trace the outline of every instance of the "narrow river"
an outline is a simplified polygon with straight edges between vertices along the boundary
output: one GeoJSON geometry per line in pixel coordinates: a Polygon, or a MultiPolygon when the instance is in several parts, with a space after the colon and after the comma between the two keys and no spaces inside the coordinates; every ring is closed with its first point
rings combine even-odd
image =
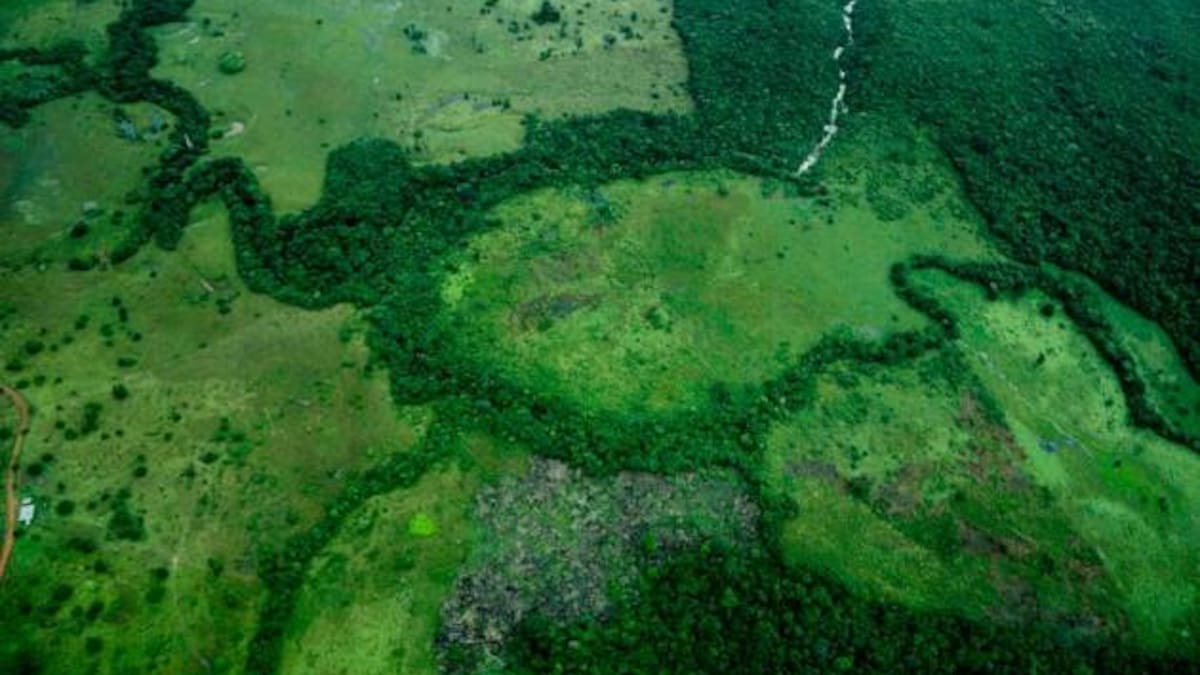
{"type": "Polygon", "coordinates": [[[839,84],[831,103],[829,119],[823,129],[823,135],[816,145],[811,149],[797,169],[795,173],[797,177],[805,174],[816,165],[827,146],[831,143],[838,132],[838,121],[841,114],[847,112],[845,97],[847,89],[846,78],[846,71],[841,66],[841,59],[846,50],[854,44],[853,15],[857,0],[850,0],[842,7],[842,21],[846,36],[846,42],[836,47],[833,53],[833,59],[838,65],[839,84]]]}

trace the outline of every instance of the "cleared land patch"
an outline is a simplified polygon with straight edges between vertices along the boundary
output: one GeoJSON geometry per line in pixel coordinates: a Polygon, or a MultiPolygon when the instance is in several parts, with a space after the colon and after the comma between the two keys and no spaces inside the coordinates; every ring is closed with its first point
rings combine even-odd
{"type": "Polygon", "coordinates": [[[642,553],[661,561],[682,550],[715,542],[734,548],[755,541],[758,509],[731,475],[686,473],[667,477],[630,471],[609,478],[590,478],[561,462],[536,458],[526,474],[480,491],[473,510],[481,528],[478,544],[455,581],[453,592],[442,607],[438,641],[445,670],[452,673],[489,672],[503,666],[504,645],[521,622],[535,618],[562,624],[587,618],[604,617],[617,599],[627,599],[635,590],[642,553]]]}

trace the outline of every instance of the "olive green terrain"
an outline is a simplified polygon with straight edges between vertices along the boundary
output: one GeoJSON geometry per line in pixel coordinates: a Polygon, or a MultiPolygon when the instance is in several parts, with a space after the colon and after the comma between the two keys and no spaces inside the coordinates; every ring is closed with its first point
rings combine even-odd
{"type": "MultiPolygon", "coordinates": [[[[1197,11],[1181,1],[857,2],[852,15],[830,0],[459,0],[410,4],[382,0],[15,0],[0,7],[0,334],[3,377],[33,405],[19,488],[35,507],[0,589],[0,672],[342,673],[1197,672],[1200,623],[1200,200],[1197,11]],[[811,173],[794,173],[826,125],[841,65],[849,88],[837,135],[811,173]],[[856,37],[839,63],[830,58],[851,16],[856,37]]],[[[0,408],[0,444],[7,448],[16,419],[0,408]]]]}

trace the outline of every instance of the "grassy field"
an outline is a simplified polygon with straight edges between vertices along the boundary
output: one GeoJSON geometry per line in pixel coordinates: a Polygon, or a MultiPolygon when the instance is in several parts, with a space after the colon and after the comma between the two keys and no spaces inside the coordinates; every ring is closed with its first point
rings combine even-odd
{"type": "Polygon", "coordinates": [[[28,46],[45,47],[62,40],[76,40],[82,42],[93,56],[99,53],[108,40],[103,29],[116,18],[122,6],[117,0],[7,0],[0,8],[0,49],[28,46]]]}
{"type": "MultiPolygon", "coordinates": [[[[393,406],[383,374],[369,369],[359,319],[346,307],[307,313],[245,292],[234,273],[227,225],[219,211],[200,212],[177,253],[146,250],[116,270],[88,272],[26,269],[4,273],[0,283],[6,380],[20,386],[34,407],[21,494],[34,499],[38,517],[21,535],[2,597],[4,626],[29,633],[25,646],[37,645],[48,672],[236,672],[256,619],[261,586],[256,561],[319,518],[347,475],[418,442],[429,414],[393,406]]],[[[6,641],[0,653],[22,647],[19,641],[6,641]]]]}
{"type": "MultiPolygon", "coordinates": [[[[784,530],[784,548],[793,564],[826,570],[858,590],[919,608],[1006,620],[1056,619],[1082,632],[1127,630],[1153,649],[1183,649],[1199,615],[1192,579],[1200,568],[1189,540],[1198,520],[1193,494],[1200,464],[1187,450],[1129,426],[1123,397],[1112,372],[1059,309],[1052,320],[1042,314],[1046,299],[1033,295],[1018,302],[986,303],[981,289],[944,275],[921,273],[919,284],[950,305],[965,335],[944,352],[887,369],[840,364],[818,378],[815,401],[768,434],[765,470],[770,484],[792,496],[800,511],[784,530]]],[[[841,214],[866,211],[871,220],[834,215],[829,231],[846,228],[844,236],[855,255],[830,271],[862,309],[891,292],[881,281],[869,292],[861,283],[912,253],[932,252],[972,259],[996,255],[971,237],[972,212],[954,199],[959,193],[942,158],[922,138],[869,115],[857,115],[820,169],[841,214]],[[878,233],[891,232],[897,244],[884,246],[878,233]],[[879,253],[862,252],[866,240],[879,253]]],[[[1183,429],[1194,429],[1196,387],[1162,330],[1095,288],[1095,297],[1147,379],[1153,402],[1183,429]]],[[[825,265],[837,260],[837,242],[807,249],[825,265]]]]}
{"type": "MultiPolygon", "coordinates": [[[[1038,292],[1004,298],[939,271],[910,272],[914,287],[946,304],[962,334],[920,356],[867,366],[836,355],[777,388],[717,409],[717,392],[771,381],[832,335],[877,344],[930,322],[897,294],[891,266],[925,253],[978,262],[1004,259],[966,195],[944,139],[863,95],[853,90],[838,136],[803,185],[715,168],[530,191],[470,213],[478,185],[566,184],[553,156],[484,176],[452,172],[430,213],[464,218],[479,234],[430,265],[441,284],[431,327],[414,320],[368,344],[366,310],[344,305],[309,312],[249,292],[238,276],[227,213],[212,201],[199,205],[176,251],[147,248],[114,267],[106,255],[132,228],[146,172],[164,151],[174,119],[149,104],[113,105],[92,92],[37,106],[27,127],[0,130],[0,372],[34,407],[20,490],[35,506],[0,594],[0,671],[38,665],[47,673],[242,673],[259,646],[281,673],[458,673],[499,669],[509,641],[530,617],[563,628],[605,614],[674,553],[716,543],[757,555],[777,550],[760,537],[780,495],[798,507],[782,527],[783,558],[799,573],[826,572],[862,597],[1013,626],[1046,621],[1069,637],[1129,638],[1140,646],[1195,658],[1200,619],[1200,457],[1132,425],[1118,380],[1055,300],[1038,292]],[[629,473],[626,456],[660,451],[619,434],[577,434],[579,448],[554,440],[566,426],[601,419],[640,430],[711,414],[716,440],[664,430],[670,452],[693,453],[683,474],[629,473]],[[453,394],[421,406],[397,405],[381,362],[416,380],[428,361],[431,383],[413,390],[453,394]],[[585,459],[590,471],[532,453],[585,459]]],[[[152,74],[188,89],[213,116],[212,155],[243,158],[281,213],[316,203],[329,151],[367,135],[397,141],[424,167],[509,152],[521,147],[526,117],[557,118],[621,109],[690,113],[689,64],[666,0],[446,0],[437,4],[391,0],[196,0],[185,21],[152,28],[160,59],[152,74]]],[[[1162,328],[1089,285],[1163,416],[1185,433],[1200,434],[1200,389],[1162,328]]],[[[11,0],[0,7],[0,49],[81,39],[97,67],[117,0],[11,0]]],[[[622,166],[752,166],[759,160],[719,130],[687,139],[727,149],[698,151],[696,162],[622,166]]],[[[680,17],[753,36],[771,32],[735,20],[733,5],[681,4],[680,17]]],[[[619,163],[630,139],[679,121],[614,119],[614,145],[595,155],[619,163]]],[[[762,108],[730,106],[701,119],[753,137],[762,108]]],[[[880,49],[879,25],[919,23],[908,7],[866,16],[861,49],[880,49]]],[[[356,213],[377,206],[346,199],[330,228],[375,227],[356,213]]],[[[1022,75],[1028,58],[1004,46],[1019,66],[1001,78],[1020,93],[1042,85],[1022,75]]],[[[894,54],[925,54],[929,33],[902,30],[894,54]]],[[[1010,143],[982,132],[968,142],[979,155],[1008,152],[1010,143]]],[[[1064,24],[1079,33],[1100,29],[1100,14],[1079,13],[1064,24]]],[[[0,89],[38,68],[0,63],[0,89]]],[[[707,82],[743,86],[738,74],[697,59],[716,71],[707,82]]],[[[15,418],[0,407],[0,447],[7,447],[15,418]]],[[[289,249],[324,257],[317,234],[289,249]]],[[[425,221],[380,225],[381,239],[425,221]]],[[[584,162],[570,176],[614,175],[584,162]]],[[[972,32],[994,25],[991,12],[980,9],[972,32]]],[[[836,24],[836,6],[813,20],[836,24]]]]}
{"type": "MultiPolygon", "coordinates": [[[[248,293],[235,274],[226,218],[218,208],[202,208],[175,253],[148,249],[113,270],[103,262],[130,223],[126,200],[160,152],[171,119],[149,105],[114,106],[90,94],[40,106],[27,127],[0,132],[3,354],[7,380],[22,388],[36,409],[21,489],[38,507],[34,523],[22,532],[3,598],[4,663],[35,659],[48,672],[238,672],[264,591],[257,573],[264,558],[319,520],[350,475],[419,442],[432,413],[393,406],[384,375],[369,368],[359,317],[348,307],[306,313],[248,293]],[[102,263],[94,272],[67,272],[65,262],[96,254],[102,263]]],[[[502,2],[481,15],[475,2],[444,8],[403,8],[397,3],[196,3],[191,22],[158,28],[162,75],[191,88],[216,115],[216,153],[245,156],[284,210],[315,201],[327,150],[364,134],[394,138],[412,147],[421,161],[444,161],[513,149],[520,144],[522,116],[594,113],[617,107],[684,111],[690,106],[680,87],[686,72],[668,10],[637,0],[603,7],[579,4],[554,25],[530,24],[537,2],[502,2]],[[221,73],[220,58],[231,51],[247,59],[244,73],[221,73]],[[317,46],[299,53],[290,47],[301,40],[317,46]]],[[[409,617],[411,630],[354,636],[401,650],[344,649],[344,616],[321,602],[322,570],[348,546],[358,552],[364,533],[353,524],[317,563],[290,629],[298,639],[286,647],[286,669],[371,668],[370,658],[409,669],[433,668],[433,629],[469,528],[466,509],[479,486],[502,468],[476,461],[437,470],[412,489],[381,496],[361,508],[362,518],[420,508],[420,519],[404,515],[405,536],[388,555],[407,556],[411,585],[400,595],[354,611],[409,617]],[[322,643],[343,646],[324,661],[311,655],[322,643]]],[[[83,38],[92,54],[101,52],[104,25],[117,14],[117,3],[40,3],[0,8],[5,47],[83,38]]],[[[370,558],[358,561],[364,585],[352,593],[375,594],[391,579],[370,558]]]]}
{"type": "Polygon", "coordinates": [[[1200,435],[1200,385],[1186,369],[1177,350],[1161,327],[1104,293],[1097,292],[1098,305],[1106,317],[1116,328],[1121,344],[1131,355],[1135,361],[1140,375],[1147,385],[1147,392],[1153,405],[1178,428],[1192,435],[1200,435]]]}
{"type": "Polygon", "coordinates": [[[540,25],[531,18],[541,4],[533,0],[500,0],[486,5],[477,0],[454,0],[435,4],[368,0],[304,2],[266,0],[249,4],[232,0],[198,0],[187,23],[165,26],[156,32],[163,54],[154,75],[171,79],[190,89],[211,112],[220,137],[213,152],[245,157],[280,208],[293,211],[316,201],[326,152],[364,135],[391,139],[414,149],[419,161],[442,162],[517,149],[523,137],[521,119],[532,112],[545,117],[597,113],[620,107],[649,110],[688,110],[689,102],[681,87],[687,72],[678,38],[671,29],[669,5],[650,0],[563,3],[560,21],[540,25]],[[232,52],[244,58],[245,70],[233,76],[218,70],[221,57],[232,52]]]}
{"type": "Polygon", "coordinates": [[[119,107],[138,132],[135,140],[121,137],[114,112],[119,108],[92,94],[47,103],[33,111],[31,123],[17,130],[0,125],[0,259],[2,266],[41,261],[62,263],[74,257],[102,256],[122,240],[132,210],[126,206],[126,195],[137,191],[143,179],[142,169],[154,165],[164,134],[148,134],[155,113],[152,106],[142,104],[119,107]]]}
{"type": "Polygon", "coordinates": [[[768,442],[768,476],[795,499],[801,513],[785,528],[785,546],[793,562],[825,568],[858,588],[918,607],[960,611],[1003,619],[1056,618],[1084,630],[1131,631],[1145,646],[1190,653],[1188,638],[1200,617],[1194,582],[1198,570],[1194,539],[1200,513],[1194,496],[1200,475],[1200,461],[1187,450],[1130,427],[1122,395],[1113,374],[1063,314],[1048,318],[1042,313],[1049,300],[1034,293],[1018,301],[985,302],[983,290],[947,276],[924,272],[920,283],[936,290],[960,319],[965,334],[948,355],[927,358],[911,367],[868,370],[840,367],[820,379],[816,404],[774,430],[768,442]],[[998,404],[1002,420],[986,413],[989,397],[998,404]],[[971,374],[949,381],[944,374],[966,371],[971,374]]]}
{"type": "Polygon", "coordinates": [[[871,340],[923,325],[926,320],[894,295],[888,282],[889,265],[918,252],[946,251],[972,257],[990,255],[942,168],[919,163],[928,148],[921,140],[907,141],[865,118],[860,123],[862,144],[891,140],[898,164],[882,175],[858,170],[862,146],[851,145],[828,157],[828,195],[801,197],[777,184],[729,173],[673,174],[585,189],[540,191],[504,204],[495,212],[503,227],[477,237],[444,283],[443,294],[467,358],[492,357],[501,371],[525,385],[570,393],[584,406],[657,410],[696,408],[715,383],[751,384],[770,378],[832,330],[846,330],[871,340]],[[916,203],[901,191],[914,182],[923,186],[922,200],[916,203]]]}
{"type": "MultiPolygon", "coordinates": [[[[1054,304],[1037,293],[1013,302],[982,303],[982,293],[974,287],[948,284],[935,276],[929,283],[940,288],[964,322],[963,353],[1004,410],[1008,423],[1028,458],[1027,469],[1033,478],[1052,493],[1076,531],[1096,552],[1112,580],[1134,632],[1152,646],[1192,649],[1186,641],[1200,619],[1196,584],[1200,563],[1194,543],[1200,524],[1200,505],[1195,498],[1200,481],[1200,461],[1193,453],[1129,425],[1125,403],[1115,378],[1087,341],[1059,314],[1047,319],[1041,308],[1054,304]]],[[[1176,370],[1165,377],[1180,382],[1188,376],[1176,370]]]]}
{"type": "Polygon", "coordinates": [[[1008,621],[1054,618],[1088,632],[1118,619],[1113,580],[1100,576],[1101,559],[1073,533],[1071,523],[1051,495],[1036,482],[1026,464],[1026,450],[985,410],[987,391],[970,381],[948,379],[946,374],[963,367],[956,356],[938,354],[906,367],[865,370],[841,366],[819,380],[816,404],[775,429],[768,440],[768,477],[793,497],[801,512],[784,530],[784,546],[793,564],[823,568],[861,591],[927,610],[962,612],[970,616],[1008,621]]]}

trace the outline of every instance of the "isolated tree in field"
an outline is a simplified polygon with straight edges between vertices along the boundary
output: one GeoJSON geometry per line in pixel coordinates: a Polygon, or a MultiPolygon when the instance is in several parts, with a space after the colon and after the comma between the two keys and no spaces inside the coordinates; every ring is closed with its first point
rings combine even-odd
{"type": "Polygon", "coordinates": [[[539,25],[544,25],[552,23],[558,23],[561,19],[561,14],[548,0],[544,0],[538,11],[531,17],[533,21],[539,25]]]}

